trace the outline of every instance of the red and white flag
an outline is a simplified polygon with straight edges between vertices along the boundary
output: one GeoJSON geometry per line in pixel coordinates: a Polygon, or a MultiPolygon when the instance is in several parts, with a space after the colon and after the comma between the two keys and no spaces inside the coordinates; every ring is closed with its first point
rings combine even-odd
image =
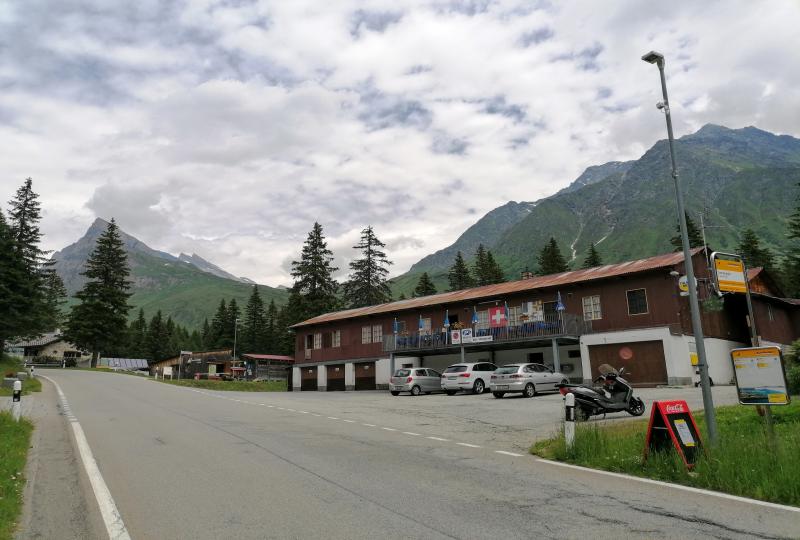
{"type": "Polygon", "coordinates": [[[506,316],[505,308],[502,306],[493,307],[488,309],[489,321],[490,327],[506,327],[508,322],[506,316]]]}

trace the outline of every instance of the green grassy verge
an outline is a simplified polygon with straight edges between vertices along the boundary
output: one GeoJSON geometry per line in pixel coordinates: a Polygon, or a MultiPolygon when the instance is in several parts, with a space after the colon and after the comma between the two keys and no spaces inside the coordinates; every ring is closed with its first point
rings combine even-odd
{"type": "Polygon", "coordinates": [[[260,392],[278,392],[287,391],[287,386],[286,382],[273,381],[265,382],[231,381],[199,380],[189,380],[185,379],[177,380],[163,380],[159,379],[158,382],[180,386],[190,387],[214,390],[227,391],[260,392]]]}
{"type": "Polygon", "coordinates": [[[23,490],[25,483],[24,472],[30,438],[33,426],[30,422],[24,419],[19,422],[14,421],[9,412],[0,412],[0,540],[11,540],[22,505],[23,490]]]}
{"type": "MultiPolygon", "coordinates": [[[[13,373],[15,376],[17,372],[24,371],[22,363],[19,359],[6,356],[3,356],[0,360],[0,375],[4,376],[8,373],[13,373]]],[[[41,382],[37,379],[28,378],[22,381],[22,389],[23,395],[27,395],[33,392],[41,392],[41,382]]],[[[0,387],[0,396],[11,396],[13,392],[13,388],[6,388],[0,387]]]]}
{"type": "MultiPolygon", "coordinates": [[[[716,408],[720,440],[716,448],[706,447],[707,453],[700,458],[692,472],[688,472],[675,451],[652,453],[645,463],[642,458],[647,427],[647,421],[633,421],[609,425],[577,424],[574,448],[567,450],[562,433],[551,439],[539,441],[532,447],[531,452],[542,457],[589,467],[667,481],[777,503],[800,506],[800,460],[796,457],[800,445],[800,402],[796,399],[790,406],[773,407],[774,426],[776,442],[772,449],[762,420],[754,408],[740,405],[716,408]]],[[[704,415],[698,412],[695,416],[700,432],[706,434],[704,415]]]]}

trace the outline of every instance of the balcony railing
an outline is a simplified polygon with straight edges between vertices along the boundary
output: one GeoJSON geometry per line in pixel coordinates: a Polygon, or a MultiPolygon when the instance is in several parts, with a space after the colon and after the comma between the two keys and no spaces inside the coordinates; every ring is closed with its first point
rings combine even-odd
{"type": "Polygon", "coordinates": [[[395,352],[429,350],[446,349],[456,348],[461,346],[470,347],[495,343],[507,343],[531,341],[543,338],[549,338],[565,336],[578,336],[592,332],[592,326],[591,321],[585,321],[582,316],[564,313],[560,315],[546,315],[542,321],[520,321],[519,324],[502,327],[485,328],[469,327],[472,331],[472,340],[464,340],[462,344],[452,342],[452,338],[449,332],[434,332],[430,333],[410,332],[385,335],[383,339],[383,351],[388,352],[395,352]]]}

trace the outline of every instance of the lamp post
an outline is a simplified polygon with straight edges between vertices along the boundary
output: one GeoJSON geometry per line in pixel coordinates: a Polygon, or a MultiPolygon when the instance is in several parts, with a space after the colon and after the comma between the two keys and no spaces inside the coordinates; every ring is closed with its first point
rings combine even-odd
{"type": "Polygon", "coordinates": [[[236,358],[236,346],[237,342],[238,326],[240,319],[236,318],[234,322],[234,339],[233,352],[232,356],[234,361],[236,358]]]}
{"type": "Polygon", "coordinates": [[[642,60],[651,64],[655,64],[659,69],[663,101],[657,104],[657,108],[663,110],[665,114],[673,178],[676,192],[677,207],[684,257],[684,263],[689,289],[689,298],[692,326],[698,357],[698,365],[706,420],[709,438],[712,445],[716,444],[718,438],[717,433],[717,426],[709,375],[703,334],[692,259],[686,224],[683,195],[680,185],[675,158],[673,132],[664,71],[665,60],[663,54],[652,51],[642,56],[642,60]]]}

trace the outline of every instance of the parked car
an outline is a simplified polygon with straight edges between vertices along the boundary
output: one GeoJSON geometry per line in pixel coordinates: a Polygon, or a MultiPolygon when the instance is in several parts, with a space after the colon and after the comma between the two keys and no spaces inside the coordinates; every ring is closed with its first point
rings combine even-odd
{"type": "Polygon", "coordinates": [[[389,387],[392,396],[396,396],[403,392],[410,392],[413,397],[423,393],[429,394],[435,391],[441,391],[441,374],[434,370],[426,368],[402,368],[396,370],[391,378],[389,387]]]}
{"type": "Polygon", "coordinates": [[[558,385],[569,383],[568,379],[563,373],[555,372],[543,364],[533,363],[526,363],[522,364],[510,364],[497,369],[490,379],[490,389],[496,398],[501,398],[507,393],[521,393],[526,397],[530,398],[540,392],[559,391],[558,385]]]}
{"type": "Polygon", "coordinates": [[[441,388],[449,395],[453,395],[461,390],[466,391],[470,391],[475,394],[482,394],[489,385],[491,375],[498,368],[495,364],[484,362],[482,363],[461,363],[452,365],[445,369],[441,379],[441,388]]]}

